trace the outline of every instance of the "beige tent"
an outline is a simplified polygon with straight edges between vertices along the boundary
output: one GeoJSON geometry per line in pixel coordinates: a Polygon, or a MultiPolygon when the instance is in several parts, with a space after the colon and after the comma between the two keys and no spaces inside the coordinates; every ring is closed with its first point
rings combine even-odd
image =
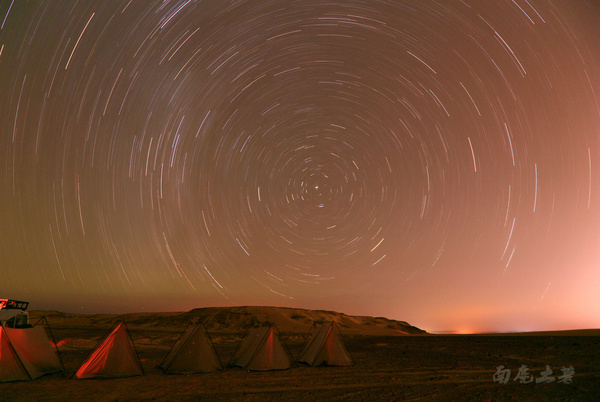
{"type": "Polygon", "coordinates": [[[144,374],[143,370],[132,340],[126,327],[123,321],[119,321],[113,327],[96,346],[90,354],[81,364],[74,375],[77,379],[96,378],[110,378],[135,376],[144,374]]]}
{"type": "Polygon", "coordinates": [[[339,366],[345,366],[352,365],[352,361],[343,343],[339,329],[333,320],[330,324],[322,325],[317,329],[297,360],[312,366],[324,365],[339,366]]]}
{"type": "Polygon", "coordinates": [[[252,328],[243,340],[229,363],[229,366],[238,366],[248,370],[254,370],[259,371],[289,369],[291,366],[290,360],[279,338],[275,333],[273,327],[252,328]]]}
{"type": "Polygon", "coordinates": [[[50,341],[43,326],[39,325],[31,328],[12,328],[0,327],[0,382],[16,381],[23,380],[31,380],[47,374],[55,373],[65,371],[55,349],[52,348],[50,341]]]}
{"type": "Polygon", "coordinates": [[[211,340],[203,324],[200,323],[188,326],[181,335],[176,343],[164,359],[159,366],[166,373],[187,374],[216,371],[222,369],[222,365],[217,355],[211,340]]]}

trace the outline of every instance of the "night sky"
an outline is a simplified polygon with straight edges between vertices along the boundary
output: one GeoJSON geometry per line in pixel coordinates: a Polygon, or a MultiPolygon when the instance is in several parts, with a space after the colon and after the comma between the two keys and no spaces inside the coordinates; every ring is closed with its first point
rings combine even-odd
{"type": "Polygon", "coordinates": [[[588,1],[489,0],[316,1],[308,0],[47,1],[5,0],[0,2],[0,296],[31,302],[30,308],[84,313],[160,311],[182,311],[204,306],[267,305],[324,309],[405,320],[428,331],[537,330],[600,327],[600,6],[588,1]]]}

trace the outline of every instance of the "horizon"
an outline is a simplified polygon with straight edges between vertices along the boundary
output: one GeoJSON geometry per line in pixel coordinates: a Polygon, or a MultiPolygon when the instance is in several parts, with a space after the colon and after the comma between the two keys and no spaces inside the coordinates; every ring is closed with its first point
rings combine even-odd
{"type": "Polygon", "coordinates": [[[85,312],[80,310],[73,310],[66,307],[57,309],[29,308],[28,311],[40,311],[45,312],[54,311],[67,314],[94,315],[115,315],[138,314],[167,313],[185,313],[196,309],[215,308],[257,307],[278,308],[282,308],[296,310],[321,311],[327,311],[352,316],[373,317],[371,318],[381,317],[392,320],[405,322],[410,325],[426,331],[428,333],[442,335],[474,335],[497,334],[512,334],[536,332],[551,332],[591,330],[600,329],[600,326],[596,327],[559,326],[553,327],[532,327],[508,330],[496,327],[483,327],[459,325],[451,329],[432,329],[423,327],[405,319],[374,314],[354,314],[344,311],[334,310],[323,308],[313,308],[294,306],[293,305],[285,306],[265,305],[252,304],[248,305],[210,305],[185,309],[172,309],[162,310],[158,309],[154,310],[150,309],[141,311],[117,310],[108,311],[94,310],[85,312]]]}
{"type": "Polygon", "coordinates": [[[62,307],[79,312],[192,308],[204,305],[291,305],[401,320],[429,331],[532,331],[600,327],[600,57],[596,40],[600,35],[600,9],[585,2],[550,3],[536,0],[468,1],[291,1],[282,6],[279,0],[224,2],[103,1],[63,2],[44,0],[36,2],[0,1],[0,225],[0,297],[13,297],[53,309],[62,307]]]}
{"type": "MultiPolygon", "coordinates": [[[[516,330],[504,331],[500,330],[494,331],[487,330],[473,331],[464,327],[460,329],[432,330],[415,325],[405,320],[377,315],[366,315],[350,314],[343,311],[337,311],[325,309],[315,309],[293,306],[251,305],[242,305],[220,306],[209,306],[197,307],[186,310],[168,310],[144,311],[102,312],[89,312],[85,313],[81,312],[50,309],[28,309],[29,312],[35,311],[38,312],[49,312],[53,311],[67,314],[86,315],[92,316],[95,315],[116,315],[139,314],[168,313],[186,313],[197,309],[226,308],[242,308],[246,307],[253,308],[281,308],[293,310],[324,311],[342,314],[348,316],[377,318],[381,317],[392,320],[401,322],[405,322],[410,325],[423,330],[430,334],[441,335],[482,335],[505,334],[548,333],[600,330],[600,327],[562,328],[553,328],[526,330],[516,330]]],[[[462,327],[459,324],[458,328],[462,327]]]]}

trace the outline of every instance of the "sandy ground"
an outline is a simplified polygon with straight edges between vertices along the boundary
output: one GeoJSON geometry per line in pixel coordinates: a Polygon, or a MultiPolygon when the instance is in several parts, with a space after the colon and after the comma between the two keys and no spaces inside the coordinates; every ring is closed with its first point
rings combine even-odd
{"type": "MultiPolygon", "coordinates": [[[[77,380],[69,378],[107,328],[53,328],[67,373],[46,376],[33,381],[0,384],[0,401],[83,401],[152,400],[156,401],[235,400],[273,400],[297,401],[334,399],[376,401],[407,400],[446,400],[585,401],[600,400],[600,336],[567,336],[547,335],[539,336],[425,335],[383,336],[345,335],[345,344],[355,364],[349,367],[309,367],[301,365],[285,371],[248,372],[238,368],[229,368],[218,372],[190,375],[165,375],[156,367],[176,340],[180,330],[132,328],[131,332],[146,374],[139,377],[102,380],[77,380]],[[505,385],[492,380],[499,365],[511,369],[511,378],[505,385]],[[524,363],[535,380],[524,385],[513,379],[524,363]],[[562,368],[571,366],[575,371],[572,384],[558,383],[562,368]],[[535,383],[546,366],[550,366],[556,379],[553,383],[535,383]]],[[[233,353],[240,335],[211,333],[220,359],[226,363],[233,353]]],[[[294,357],[301,351],[303,338],[300,334],[283,334],[294,357]]]]}

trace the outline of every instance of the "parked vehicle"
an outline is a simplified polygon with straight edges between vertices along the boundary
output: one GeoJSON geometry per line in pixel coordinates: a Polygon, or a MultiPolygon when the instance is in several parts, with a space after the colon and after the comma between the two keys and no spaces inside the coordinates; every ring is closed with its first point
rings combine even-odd
{"type": "Polygon", "coordinates": [[[3,326],[13,328],[21,328],[32,327],[29,323],[29,315],[27,310],[29,302],[20,301],[8,299],[0,299],[0,325],[3,326]]]}

